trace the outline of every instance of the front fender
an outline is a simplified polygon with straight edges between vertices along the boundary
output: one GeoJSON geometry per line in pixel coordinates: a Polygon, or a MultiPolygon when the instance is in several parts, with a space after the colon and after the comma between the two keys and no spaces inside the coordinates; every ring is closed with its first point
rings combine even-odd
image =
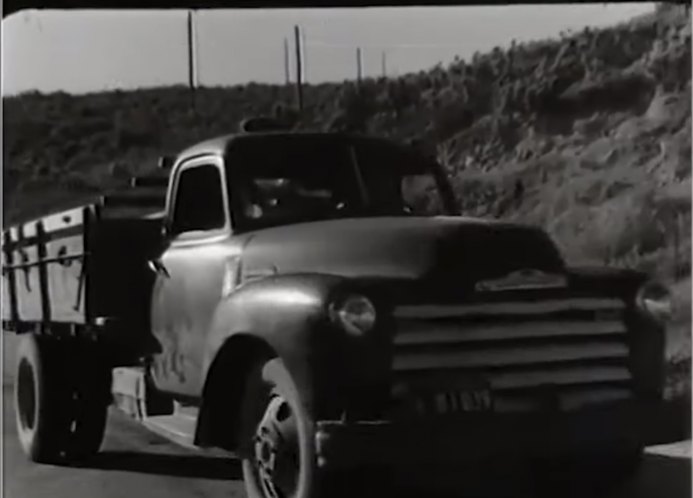
{"type": "Polygon", "coordinates": [[[380,332],[388,329],[385,314],[372,332],[361,337],[352,337],[331,321],[328,311],[329,302],[344,292],[367,292],[355,282],[341,277],[317,274],[297,274],[271,277],[245,284],[239,288],[220,304],[213,319],[204,358],[204,374],[205,378],[220,349],[230,340],[239,335],[259,339],[268,345],[283,360],[292,376],[310,413],[317,419],[337,416],[352,405],[374,397],[368,395],[376,384],[386,384],[390,365],[387,334],[380,332]]]}

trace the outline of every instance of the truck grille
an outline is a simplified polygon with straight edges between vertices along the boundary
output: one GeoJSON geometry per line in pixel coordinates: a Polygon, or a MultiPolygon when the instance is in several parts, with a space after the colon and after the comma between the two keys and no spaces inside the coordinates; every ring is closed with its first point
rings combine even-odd
{"type": "Polygon", "coordinates": [[[461,408],[460,393],[484,390],[492,397],[494,411],[533,411],[554,403],[567,410],[594,403],[631,398],[631,376],[628,366],[629,348],[623,314],[625,306],[622,300],[606,298],[568,298],[553,300],[479,303],[460,305],[421,305],[397,307],[394,312],[397,326],[393,363],[395,397],[406,392],[406,399],[414,399],[418,411],[431,409],[447,411],[461,408]]]}

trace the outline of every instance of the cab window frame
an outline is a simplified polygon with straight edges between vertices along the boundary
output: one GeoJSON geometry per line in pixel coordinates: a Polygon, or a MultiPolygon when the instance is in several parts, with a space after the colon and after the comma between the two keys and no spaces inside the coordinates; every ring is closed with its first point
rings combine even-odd
{"type": "Polygon", "coordinates": [[[232,229],[230,210],[230,205],[226,172],[223,157],[216,155],[207,155],[182,160],[174,167],[172,175],[173,180],[170,185],[167,195],[166,214],[166,232],[171,241],[182,241],[202,239],[231,233],[232,229]],[[180,193],[181,179],[186,171],[208,167],[212,167],[218,172],[218,186],[221,197],[221,203],[223,218],[223,224],[219,227],[195,229],[176,231],[176,211],[180,193]]]}

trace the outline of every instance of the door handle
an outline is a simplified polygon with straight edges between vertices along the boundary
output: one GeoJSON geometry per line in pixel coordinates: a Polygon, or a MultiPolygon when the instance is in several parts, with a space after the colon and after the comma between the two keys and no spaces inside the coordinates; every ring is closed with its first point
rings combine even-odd
{"type": "Polygon", "coordinates": [[[157,274],[163,275],[167,278],[170,278],[170,274],[163,263],[160,259],[153,259],[148,261],[148,266],[150,270],[157,274]]]}

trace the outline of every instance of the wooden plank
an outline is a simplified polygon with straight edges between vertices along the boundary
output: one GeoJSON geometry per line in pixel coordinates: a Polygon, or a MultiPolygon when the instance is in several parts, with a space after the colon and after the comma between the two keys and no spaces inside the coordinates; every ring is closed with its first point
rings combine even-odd
{"type": "Polygon", "coordinates": [[[51,311],[50,292],[48,280],[48,273],[47,264],[45,260],[47,257],[47,250],[45,233],[45,229],[42,221],[38,221],[36,226],[38,241],[38,260],[39,258],[38,271],[39,279],[42,320],[45,324],[49,324],[52,320],[51,311]]]}
{"type": "Polygon", "coordinates": [[[105,207],[122,207],[126,206],[141,207],[164,207],[166,201],[165,196],[159,195],[139,195],[133,192],[134,193],[120,193],[103,196],[100,203],[105,207]]]}
{"type": "Polygon", "coordinates": [[[32,221],[25,223],[22,227],[22,232],[23,238],[28,238],[36,236],[37,232],[36,227],[36,221],[32,221]]]}
{"type": "MultiPolygon", "coordinates": [[[[18,320],[23,321],[41,321],[41,310],[40,287],[38,267],[37,263],[39,258],[37,245],[29,245],[14,250],[14,263],[27,265],[22,268],[16,270],[16,282],[18,313],[18,320]]],[[[16,232],[16,241],[20,242],[24,240],[24,225],[18,225],[16,232]]]]}
{"type": "Polygon", "coordinates": [[[164,216],[163,206],[148,207],[126,206],[116,206],[114,207],[104,207],[100,212],[100,218],[105,220],[114,219],[162,219],[164,216]]]}
{"type": "Polygon", "coordinates": [[[168,184],[168,176],[158,176],[160,177],[152,176],[140,176],[138,177],[134,177],[130,179],[130,186],[134,188],[145,187],[159,187],[167,190],[168,184]]]}
{"type": "MultiPolygon", "coordinates": [[[[2,294],[2,316],[3,320],[8,320],[15,324],[19,317],[18,313],[16,275],[17,271],[13,269],[8,269],[3,276],[3,282],[5,286],[5,290],[2,294]]],[[[3,233],[3,268],[14,263],[14,256],[13,251],[10,246],[11,238],[11,234],[8,230],[3,233]]]]}
{"type": "Polygon", "coordinates": [[[51,299],[52,319],[56,322],[82,323],[86,322],[83,302],[81,298],[82,290],[81,280],[84,269],[84,236],[80,234],[73,236],[50,241],[46,244],[48,261],[47,268],[49,291],[51,299]]]}
{"type": "Polygon", "coordinates": [[[46,232],[51,232],[59,230],[82,225],[83,221],[83,208],[80,207],[58,213],[42,218],[44,228],[46,232]]]}
{"type": "Polygon", "coordinates": [[[85,256],[83,260],[78,289],[78,297],[82,302],[84,318],[87,323],[92,323],[93,317],[92,309],[90,299],[90,290],[92,267],[92,236],[95,230],[95,226],[100,218],[101,212],[101,207],[97,205],[92,207],[85,207],[83,213],[83,249],[85,256]]]}

